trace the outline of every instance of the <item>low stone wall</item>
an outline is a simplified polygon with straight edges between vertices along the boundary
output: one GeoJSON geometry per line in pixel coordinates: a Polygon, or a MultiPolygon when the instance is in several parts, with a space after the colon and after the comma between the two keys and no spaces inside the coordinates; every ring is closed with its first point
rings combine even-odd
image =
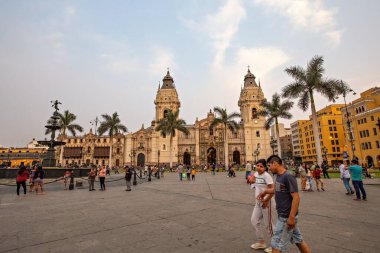
{"type": "MultiPolygon", "coordinates": [[[[66,170],[66,168],[44,168],[46,178],[58,178],[63,176],[66,170]]],[[[19,169],[0,169],[0,178],[16,178],[16,174],[18,170],[19,169]]],[[[76,177],[87,177],[88,174],[87,174],[90,170],[90,168],[81,168],[79,169],[73,169],[75,178],[76,177]]]]}

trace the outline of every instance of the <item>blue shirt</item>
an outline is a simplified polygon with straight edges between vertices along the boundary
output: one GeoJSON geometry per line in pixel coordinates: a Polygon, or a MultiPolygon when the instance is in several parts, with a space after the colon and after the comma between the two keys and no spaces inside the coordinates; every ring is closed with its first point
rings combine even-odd
{"type": "Polygon", "coordinates": [[[362,167],[358,165],[353,165],[349,167],[349,170],[351,174],[351,177],[352,181],[362,181],[362,167]]]}

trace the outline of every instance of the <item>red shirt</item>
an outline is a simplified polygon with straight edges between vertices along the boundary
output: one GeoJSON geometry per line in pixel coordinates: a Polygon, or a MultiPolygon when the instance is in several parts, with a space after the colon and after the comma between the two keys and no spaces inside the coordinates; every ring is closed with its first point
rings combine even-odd
{"type": "Polygon", "coordinates": [[[314,178],[319,177],[320,177],[321,173],[321,170],[319,169],[315,169],[313,172],[313,177],[316,177],[314,178]]]}
{"type": "Polygon", "coordinates": [[[21,175],[17,173],[16,182],[23,182],[27,181],[27,180],[29,176],[29,173],[26,169],[21,175]]]}

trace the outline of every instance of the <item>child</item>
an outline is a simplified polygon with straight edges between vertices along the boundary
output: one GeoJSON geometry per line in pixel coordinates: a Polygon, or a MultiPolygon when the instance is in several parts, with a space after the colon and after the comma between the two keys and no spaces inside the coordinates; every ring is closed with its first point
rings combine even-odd
{"type": "Polygon", "coordinates": [[[323,181],[321,179],[321,172],[322,172],[319,165],[316,165],[315,168],[312,173],[313,175],[313,177],[315,181],[317,189],[317,191],[320,191],[319,186],[320,183],[321,185],[322,192],[323,191],[325,191],[323,185],[324,187],[323,181]]]}
{"type": "Polygon", "coordinates": [[[193,182],[195,180],[196,170],[193,166],[191,173],[191,178],[193,182]]]}
{"type": "Polygon", "coordinates": [[[65,173],[63,179],[64,177],[64,190],[67,190],[67,184],[68,180],[71,176],[71,173],[69,169],[66,169],[65,173]]]}

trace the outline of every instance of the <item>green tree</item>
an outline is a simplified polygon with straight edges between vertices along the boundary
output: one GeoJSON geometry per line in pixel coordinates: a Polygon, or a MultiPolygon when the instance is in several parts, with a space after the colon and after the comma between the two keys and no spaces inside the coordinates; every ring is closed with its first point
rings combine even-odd
{"type": "Polygon", "coordinates": [[[126,126],[122,124],[118,114],[116,113],[118,112],[114,112],[112,115],[104,114],[100,116],[104,119],[102,120],[98,129],[98,133],[100,136],[107,132],[110,137],[110,146],[109,163],[109,167],[112,168],[112,154],[113,140],[113,136],[121,132],[126,132],[128,131],[126,126]]]}
{"type": "Polygon", "coordinates": [[[211,123],[208,129],[212,129],[221,124],[223,128],[224,148],[225,167],[227,171],[228,169],[228,142],[227,129],[231,129],[231,132],[235,132],[239,129],[239,125],[235,120],[236,118],[240,118],[240,114],[235,112],[228,114],[226,109],[223,109],[219,107],[214,107],[214,111],[216,114],[216,116],[211,123]]]}
{"type": "Polygon", "coordinates": [[[173,142],[173,137],[175,137],[176,130],[182,132],[187,135],[191,132],[185,127],[186,123],[183,119],[179,119],[179,111],[177,111],[173,112],[172,110],[168,110],[168,111],[165,117],[158,121],[155,131],[159,131],[162,136],[169,136],[170,144],[170,168],[172,168],[173,142]]]}
{"type": "Polygon", "coordinates": [[[317,162],[320,166],[322,163],[322,155],[319,134],[317,117],[315,105],[314,94],[319,93],[330,101],[335,101],[336,97],[337,96],[342,93],[339,80],[326,78],[323,76],[325,72],[323,65],[324,61],[322,56],[314,56],[308,63],[306,69],[299,66],[293,66],[285,69],[285,72],[295,80],[282,89],[282,96],[288,98],[295,99],[299,99],[298,106],[304,111],[308,110],[309,106],[311,107],[313,126],[315,145],[317,156],[317,162]]]}
{"type": "MultiPolygon", "coordinates": [[[[62,113],[57,112],[59,117],[58,124],[61,128],[60,129],[60,135],[63,139],[66,135],[67,131],[71,133],[74,136],[76,136],[76,132],[83,132],[83,127],[73,122],[77,119],[76,115],[70,112],[68,111],[70,110],[66,110],[62,113]]],[[[61,146],[60,151],[60,162],[61,166],[63,164],[63,160],[64,146],[61,146]]],[[[46,129],[45,134],[50,134],[51,130],[50,129],[46,129]]],[[[52,118],[47,121],[48,124],[52,124],[52,118]]]]}
{"type": "Polygon", "coordinates": [[[279,133],[278,122],[278,118],[291,119],[292,115],[288,112],[293,106],[293,102],[289,101],[290,100],[281,101],[280,95],[276,93],[272,96],[272,101],[268,101],[266,100],[262,101],[261,105],[262,109],[258,112],[258,115],[261,116],[267,117],[265,124],[265,129],[269,129],[272,124],[275,123],[276,137],[277,144],[279,157],[280,156],[282,155],[281,150],[280,138],[279,133]]]}

